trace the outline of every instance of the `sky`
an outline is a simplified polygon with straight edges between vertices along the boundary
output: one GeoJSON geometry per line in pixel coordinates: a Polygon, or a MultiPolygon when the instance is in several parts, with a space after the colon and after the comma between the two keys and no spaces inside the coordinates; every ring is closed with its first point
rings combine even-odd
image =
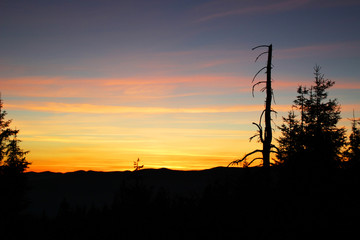
{"type": "MultiPolygon", "coordinates": [[[[311,86],[313,79],[313,69],[316,64],[320,65],[325,77],[337,82],[329,91],[329,99],[337,98],[341,106],[342,116],[339,126],[349,128],[353,110],[356,116],[360,116],[360,3],[356,0],[187,0],[117,0],[52,0],[0,0],[0,89],[8,119],[13,119],[12,126],[20,131],[18,137],[22,148],[31,152],[26,157],[32,164],[28,171],[48,171],[63,172],[81,170],[112,171],[132,170],[134,161],[138,159],[147,168],[167,168],[183,170],[194,170],[223,166],[262,146],[255,141],[248,142],[257,129],[251,122],[257,122],[264,105],[265,94],[260,91],[251,94],[253,75],[266,64],[266,56],[255,62],[256,57],[266,49],[251,50],[254,46],[273,44],[273,66],[272,74],[275,99],[272,106],[278,113],[274,118],[274,124],[280,125],[290,109],[299,85],[311,86]]],[[[265,80],[265,74],[259,74],[258,80],[265,80]]],[[[275,137],[280,134],[275,126],[275,137]]]]}

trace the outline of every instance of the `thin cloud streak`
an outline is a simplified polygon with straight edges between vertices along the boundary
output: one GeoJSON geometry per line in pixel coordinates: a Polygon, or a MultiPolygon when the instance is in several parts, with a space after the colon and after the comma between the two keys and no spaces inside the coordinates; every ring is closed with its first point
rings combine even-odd
{"type": "Polygon", "coordinates": [[[192,75],[194,76],[163,76],[123,78],[78,78],[56,77],[48,77],[44,76],[36,77],[14,78],[4,78],[0,79],[2,90],[11,96],[32,97],[58,97],[62,98],[73,97],[79,98],[106,97],[130,97],[142,99],[143,98],[164,98],[214,94],[230,90],[236,88],[240,89],[248,86],[249,79],[229,76],[192,75]]]}
{"type": "Polygon", "coordinates": [[[233,9],[208,15],[197,20],[199,22],[203,22],[219,18],[236,15],[248,15],[253,14],[270,12],[273,13],[295,9],[303,6],[309,3],[312,0],[290,0],[286,1],[277,2],[271,1],[266,1],[266,3],[271,3],[266,5],[265,4],[259,4],[245,7],[239,6],[238,5],[237,9],[233,9]]]}
{"type": "Polygon", "coordinates": [[[360,49],[360,41],[354,41],[350,42],[340,42],[336,43],[320,44],[310,45],[298,47],[282,49],[278,49],[274,55],[275,60],[281,60],[301,58],[309,57],[314,56],[320,56],[324,57],[330,54],[334,55],[334,56],[338,57],[342,55],[351,56],[351,55],[356,56],[360,49]]]}
{"type": "Polygon", "coordinates": [[[215,1],[201,6],[196,9],[199,11],[212,5],[211,9],[222,9],[224,5],[229,7],[228,8],[214,13],[210,13],[205,16],[199,18],[194,22],[205,22],[217,19],[231,16],[242,15],[253,15],[263,13],[269,13],[273,14],[281,12],[290,11],[297,9],[306,8],[333,8],[345,6],[356,6],[360,4],[358,0],[344,0],[342,1],[332,0],[281,0],[277,0],[273,1],[248,1],[253,5],[245,6],[243,1],[228,1],[224,3],[224,1],[215,1]]]}
{"type": "MultiPolygon", "coordinates": [[[[77,78],[55,77],[44,77],[6,78],[0,79],[2,90],[8,96],[62,98],[92,98],[96,97],[98,99],[111,97],[115,99],[122,98],[129,100],[142,99],[160,99],[196,96],[219,95],[234,93],[247,92],[251,92],[251,77],[223,76],[196,75],[192,76],[170,76],[148,77],[120,78],[77,78]]],[[[309,79],[297,79],[293,81],[294,77],[290,76],[286,79],[280,76],[279,79],[274,79],[274,84],[275,90],[279,89],[294,88],[303,83],[309,82],[309,79]]],[[[335,84],[335,88],[349,89],[360,88],[359,84],[350,79],[343,79],[335,84]]],[[[299,49],[289,49],[281,51],[278,55],[281,58],[287,58],[293,52],[302,51],[299,49]]],[[[309,51],[313,48],[309,47],[309,51]]]]}
{"type": "MultiPolygon", "coordinates": [[[[183,113],[222,113],[243,112],[247,112],[262,111],[264,107],[263,105],[243,105],[221,106],[194,107],[192,108],[176,108],[154,107],[142,107],[120,106],[103,105],[85,104],[71,104],[67,103],[47,102],[33,102],[31,103],[17,103],[19,104],[9,103],[7,105],[7,109],[49,112],[74,113],[82,113],[105,114],[139,113],[146,114],[160,114],[183,113]]],[[[279,111],[283,110],[288,109],[288,106],[276,105],[276,109],[279,111]]]]}
{"type": "MultiPolygon", "coordinates": [[[[275,79],[273,82],[273,87],[275,91],[278,90],[292,90],[295,96],[296,91],[299,86],[305,86],[309,87],[312,85],[314,80],[310,74],[308,79],[290,76],[282,76],[278,78],[280,79],[275,79]]],[[[331,80],[335,80],[335,84],[332,88],[332,89],[336,89],[351,90],[360,89],[360,82],[359,82],[355,79],[348,79],[344,78],[340,79],[334,79],[330,78],[331,80]]]]}

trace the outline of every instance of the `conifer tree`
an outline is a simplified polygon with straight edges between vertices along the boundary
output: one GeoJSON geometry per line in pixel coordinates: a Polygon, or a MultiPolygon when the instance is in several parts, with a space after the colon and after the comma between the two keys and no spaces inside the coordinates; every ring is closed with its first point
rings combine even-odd
{"type": "Polygon", "coordinates": [[[360,120],[355,118],[355,116],[351,119],[352,123],[352,131],[349,137],[349,146],[346,152],[345,151],[345,155],[347,159],[347,166],[352,167],[360,167],[360,130],[358,126],[360,124],[360,120]]]}
{"type": "MultiPolygon", "coordinates": [[[[26,208],[27,204],[25,195],[26,187],[26,175],[24,173],[30,163],[26,159],[26,155],[28,152],[21,149],[19,145],[20,141],[17,137],[19,130],[10,128],[11,120],[5,120],[7,113],[3,109],[3,103],[0,95],[0,197],[0,224],[8,235],[9,236],[13,236],[18,229],[17,223],[21,221],[21,212],[26,208]]],[[[2,230],[2,235],[7,239],[6,234],[2,230]]],[[[18,239],[16,236],[14,239],[18,239]]]]}
{"type": "Polygon", "coordinates": [[[283,124],[279,128],[282,134],[277,140],[279,144],[278,148],[280,149],[278,156],[280,163],[291,164],[296,164],[297,160],[296,159],[300,156],[303,151],[302,138],[302,127],[301,127],[303,123],[296,119],[295,111],[290,110],[287,117],[283,117],[283,124]]]}
{"type": "Polygon", "coordinates": [[[335,82],[324,78],[324,74],[320,72],[321,68],[315,65],[314,70],[315,81],[313,86],[308,89],[301,86],[298,89],[298,95],[294,103],[294,108],[300,111],[300,121],[295,119],[294,115],[289,114],[288,118],[284,118],[284,123],[280,128],[282,136],[278,139],[281,155],[277,155],[283,163],[293,160],[293,152],[297,156],[297,160],[301,160],[302,164],[318,167],[326,167],[324,168],[339,166],[341,159],[341,155],[343,148],[346,144],[345,129],[336,127],[340,117],[340,107],[336,99],[328,99],[328,94],[327,90],[335,84],[335,82]]]}
{"type": "Polygon", "coordinates": [[[16,131],[10,129],[11,120],[5,120],[5,116],[7,115],[6,111],[2,111],[3,107],[2,99],[0,97],[0,165],[2,165],[6,155],[6,143],[9,139],[11,135],[13,135],[16,131]]]}
{"type": "Polygon", "coordinates": [[[9,142],[7,146],[6,152],[7,158],[4,163],[6,167],[10,169],[19,173],[23,173],[28,167],[29,163],[26,159],[25,155],[30,151],[23,151],[19,146],[19,142],[20,144],[21,140],[17,139],[17,133],[15,133],[13,137],[9,142]]]}
{"type": "Polygon", "coordinates": [[[7,120],[5,119],[7,112],[3,110],[3,102],[0,96],[0,169],[3,174],[5,170],[14,173],[23,173],[28,167],[29,163],[26,159],[26,155],[28,152],[21,149],[19,145],[20,141],[17,137],[19,130],[10,128],[11,120],[7,120]]]}

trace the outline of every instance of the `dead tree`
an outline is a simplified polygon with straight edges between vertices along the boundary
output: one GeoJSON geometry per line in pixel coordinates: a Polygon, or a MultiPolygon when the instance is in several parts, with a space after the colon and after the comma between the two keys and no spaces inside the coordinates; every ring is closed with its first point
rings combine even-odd
{"type": "Polygon", "coordinates": [[[268,54],[267,65],[259,70],[255,75],[252,81],[253,84],[258,75],[260,73],[264,70],[266,70],[266,81],[260,81],[255,83],[252,87],[252,94],[254,97],[254,91],[255,87],[261,84],[265,84],[265,87],[261,89],[262,92],[266,91],[265,108],[260,116],[259,123],[252,122],[257,126],[258,130],[256,134],[250,138],[250,142],[253,138],[258,137],[263,146],[262,150],[258,149],[251,152],[247,154],[241,159],[236,160],[230,163],[228,166],[237,165],[242,162],[248,157],[256,153],[262,153],[262,157],[258,157],[253,159],[248,165],[252,164],[256,160],[263,160],[263,167],[270,167],[270,153],[278,153],[272,149],[277,150],[277,147],[272,144],[272,140],[271,113],[273,112],[277,113],[271,108],[271,104],[273,97],[273,91],[271,86],[272,78],[271,80],[272,60],[272,44],[268,45],[261,45],[253,48],[252,50],[259,48],[268,48],[268,51],[263,52],[257,56],[255,62],[263,55],[268,54]],[[265,130],[263,130],[262,123],[263,118],[265,118],[265,130]]]}
{"type": "Polygon", "coordinates": [[[144,167],[144,165],[139,165],[140,160],[138,157],[137,161],[134,161],[134,171],[138,171],[144,167]]]}

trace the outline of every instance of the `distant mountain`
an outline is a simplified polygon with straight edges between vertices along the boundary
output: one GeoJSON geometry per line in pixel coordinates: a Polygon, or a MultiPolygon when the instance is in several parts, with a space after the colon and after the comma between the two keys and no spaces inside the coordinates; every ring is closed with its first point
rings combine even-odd
{"type": "Polygon", "coordinates": [[[165,191],[172,195],[183,196],[200,196],[206,187],[210,184],[237,178],[243,169],[219,167],[207,170],[195,171],[181,171],[166,169],[144,169],[137,172],[123,171],[125,172],[108,172],[80,171],[65,173],[42,172],[40,173],[31,172],[27,173],[29,189],[28,192],[28,200],[30,204],[28,210],[30,214],[40,215],[44,213],[51,217],[56,215],[62,201],[65,200],[74,206],[85,207],[101,207],[112,204],[115,195],[119,190],[122,184],[126,182],[133,182],[137,178],[146,188],[150,189],[155,193],[160,190],[165,191]]]}

